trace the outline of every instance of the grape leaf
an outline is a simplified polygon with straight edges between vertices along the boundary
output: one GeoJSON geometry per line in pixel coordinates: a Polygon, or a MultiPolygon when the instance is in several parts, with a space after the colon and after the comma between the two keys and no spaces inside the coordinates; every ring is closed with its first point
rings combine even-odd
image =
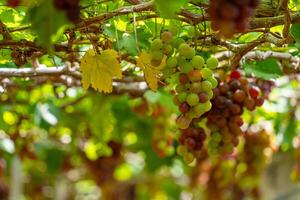
{"type": "Polygon", "coordinates": [[[158,67],[154,67],[151,63],[151,54],[144,52],[142,52],[139,57],[137,61],[137,66],[141,68],[143,70],[145,79],[149,86],[151,90],[156,91],[157,91],[160,71],[165,65],[166,61],[166,57],[164,57],[161,63],[158,67]]]}
{"type": "Polygon", "coordinates": [[[32,24],[32,28],[36,33],[38,35],[37,39],[38,43],[39,43],[44,46],[49,48],[52,41],[53,35],[54,37],[64,25],[68,24],[68,20],[67,20],[65,15],[64,12],[58,10],[53,7],[53,5],[52,1],[44,1],[40,4],[30,9],[28,13],[28,19],[31,23],[32,24]]]}
{"type": "Polygon", "coordinates": [[[104,50],[100,55],[95,53],[94,49],[89,49],[82,58],[80,68],[82,72],[82,83],[84,88],[87,89],[90,85],[96,90],[100,92],[108,93],[112,92],[113,87],[112,86],[113,79],[114,77],[118,78],[122,78],[122,73],[120,64],[117,58],[119,54],[115,51],[110,49],[108,50],[104,50]]]}
{"type": "Polygon", "coordinates": [[[290,31],[292,36],[293,36],[296,42],[295,46],[299,49],[300,49],[300,23],[294,23],[296,24],[292,24],[290,31]]]}
{"type": "Polygon", "coordinates": [[[277,78],[284,74],[278,65],[276,59],[270,58],[265,60],[251,63],[244,63],[243,66],[244,69],[247,74],[253,74],[257,77],[268,80],[268,79],[277,78]]]}
{"type": "Polygon", "coordinates": [[[183,6],[189,1],[186,0],[155,0],[155,5],[161,17],[166,18],[173,18],[177,15],[176,14],[180,9],[183,6]]]}

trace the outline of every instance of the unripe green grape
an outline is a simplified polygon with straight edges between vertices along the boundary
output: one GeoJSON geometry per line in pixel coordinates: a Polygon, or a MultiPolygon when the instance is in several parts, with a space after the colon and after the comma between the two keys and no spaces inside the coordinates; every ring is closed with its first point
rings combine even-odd
{"type": "Polygon", "coordinates": [[[193,68],[192,65],[188,62],[187,62],[183,63],[183,64],[179,66],[181,72],[186,73],[190,72],[193,68]]]}
{"type": "Polygon", "coordinates": [[[208,81],[202,81],[201,84],[201,90],[205,92],[211,91],[212,89],[212,84],[208,81]]]}
{"type": "Polygon", "coordinates": [[[198,118],[202,116],[200,115],[202,115],[206,112],[203,110],[203,106],[200,104],[202,103],[198,104],[192,108],[190,112],[191,112],[190,116],[191,114],[193,118],[198,118]]]}
{"type": "Polygon", "coordinates": [[[191,63],[194,68],[201,69],[204,65],[205,61],[203,57],[197,55],[193,57],[191,63]]]}
{"type": "Polygon", "coordinates": [[[166,149],[166,154],[169,155],[173,155],[175,151],[174,147],[172,146],[168,146],[166,149]]]}
{"type": "Polygon", "coordinates": [[[185,90],[185,86],[181,84],[178,84],[175,89],[177,93],[181,92],[185,90]]]}
{"type": "Polygon", "coordinates": [[[193,93],[189,94],[188,95],[186,98],[187,103],[191,106],[194,106],[198,104],[199,102],[199,98],[197,94],[193,93]]]}
{"type": "MultiPolygon", "coordinates": [[[[211,138],[208,142],[208,147],[214,149],[216,149],[219,144],[218,143],[222,140],[218,141],[214,140],[211,138]]],[[[221,140],[221,137],[220,138],[221,140]]]]}
{"type": "Polygon", "coordinates": [[[177,58],[175,57],[171,57],[167,59],[167,66],[171,68],[173,68],[177,66],[177,58]]]}
{"type": "Polygon", "coordinates": [[[207,79],[213,75],[213,72],[208,68],[203,68],[202,70],[201,68],[202,77],[205,79],[207,79]]]}
{"type": "Polygon", "coordinates": [[[194,93],[198,93],[201,92],[201,83],[199,82],[194,82],[191,84],[190,91],[194,93]]]}
{"type": "Polygon", "coordinates": [[[212,76],[208,78],[207,77],[207,81],[209,81],[212,85],[212,87],[213,89],[217,87],[218,83],[217,79],[212,76]]]}
{"type": "Polygon", "coordinates": [[[177,59],[177,63],[179,66],[182,65],[187,62],[185,58],[182,56],[178,56],[177,59]]]}
{"type": "Polygon", "coordinates": [[[193,154],[189,152],[190,153],[187,153],[183,156],[184,160],[187,164],[189,164],[193,162],[195,158],[193,154]]]}
{"type": "Polygon", "coordinates": [[[185,90],[189,90],[191,88],[191,84],[190,83],[186,83],[184,86],[185,90]]]}
{"type": "Polygon", "coordinates": [[[214,94],[212,90],[208,91],[206,91],[208,98],[209,99],[211,99],[212,98],[214,94]]]}
{"type": "Polygon", "coordinates": [[[173,38],[173,34],[171,32],[167,31],[166,31],[162,33],[161,38],[162,42],[168,44],[172,42],[173,38]]]}
{"type": "Polygon", "coordinates": [[[195,50],[188,45],[189,44],[183,43],[179,46],[178,50],[180,55],[188,59],[192,59],[195,55],[195,50]]]}
{"type": "Polygon", "coordinates": [[[183,114],[179,116],[176,120],[177,127],[180,129],[187,129],[189,126],[192,120],[192,118],[191,118],[186,115],[183,114]]]}
{"type": "Polygon", "coordinates": [[[152,50],[151,55],[152,60],[161,61],[163,59],[164,55],[162,51],[153,51],[152,50]]]}
{"type": "Polygon", "coordinates": [[[219,63],[218,59],[214,57],[210,57],[206,62],[208,68],[213,69],[217,68],[219,64],[219,63]]]}
{"type": "Polygon", "coordinates": [[[221,135],[219,134],[221,133],[215,132],[211,135],[211,140],[217,143],[221,141],[222,139],[221,135]]]}
{"type": "Polygon", "coordinates": [[[178,155],[181,155],[182,156],[186,154],[187,152],[188,154],[188,150],[187,147],[183,145],[179,145],[176,150],[178,155]]]}
{"type": "Polygon", "coordinates": [[[211,102],[210,101],[206,101],[208,102],[203,103],[204,111],[206,112],[210,110],[211,110],[212,106],[211,102]]]}
{"type": "Polygon", "coordinates": [[[185,42],[182,38],[177,38],[173,40],[172,45],[173,47],[178,49],[181,44],[185,42]]]}
{"type": "Polygon", "coordinates": [[[153,40],[151,44],[151,50],[155,51],[156,50],[161,50],[163,46],[163,44],[161,40],[157,38],[158,39],[153,40]]]}
{"type": "Polygon", "coordinates": [[[188,94],[187,92],[182,92],[178,93],[178,100],[181,102],[185,102],[187,98],[188,94]]]}

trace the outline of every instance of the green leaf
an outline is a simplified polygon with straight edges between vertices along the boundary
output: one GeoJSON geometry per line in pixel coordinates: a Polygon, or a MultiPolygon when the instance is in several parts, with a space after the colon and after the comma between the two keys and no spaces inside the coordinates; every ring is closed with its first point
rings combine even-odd
{"type": "Polygon", "coordinates": [[[174,18],[176,14],[180,9],[183,6],[189,1],[185,0],[155,0],[155,5],[161,17],[166,18],[174,18]]]}
{"type": "Polygon", "coordinates": [[[257,77],[268,80],[268,79],[272,79],[280,77],[283,73],[280,68],[276,60],[277,59],[270,58],[263,61],[258,61],[251,63],[244,63],[243,66],[244,69],[247,74],[252,74],[256,76],[257,77]]]}
{"type": "Polygon", "coordinates": [[[37,38],[37,42],[44,46],[49,48],[54,39],[57,33],[58,34],[60,29],[65,25],[69,23],[68,22],[64,13],[65,12],[59,11],[53,7],[53,2],[51,1],[44,1],[38,6],[34,7],[30,9],[28,14],[28,18],[32,25],[32,30],[34,30],[38,37],[37,38]]]}
{"type": "Polygon", "coordinates": [[[292,24],[292,26],[290,30],[291,34],[294,38],[296,42],[295,46],[299,49],[300,47],[300,23],[294,23],[296,24],[292,24]]]}

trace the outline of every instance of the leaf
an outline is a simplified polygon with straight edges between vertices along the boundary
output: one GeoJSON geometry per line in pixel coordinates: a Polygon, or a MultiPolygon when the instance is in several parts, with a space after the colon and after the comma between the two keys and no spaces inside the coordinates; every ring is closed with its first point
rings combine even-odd
{"type": "Polygon", "coordinates": [[[296,24],[292,24],[290,31],[292,36],[293,36],[296,42],[296,44],[295,44],[298,49],[299,49],[300,45],[300,23],[294,23],[296,24]]]}
{"type": "Polygon", "coordinates": [[[151,61],[151,54],[144,52],[142,52],[139,57],[137,61],[137,66],[141,68],[144,73],[144,76],[147,83],[151,90],[156,91],[157,91],[160,71],[165,65],[166,60],[165,56],[164,58],[160,65],[157,67],[152,66],[151,61]]]}
{"type": "Polygon", "coordinates": [[[276,60],[277,59],[270,58],[262,61],[258,61],[253,63],[244,63],[243,66],[244,69],[247,74],[254,74],[255,76],[266,80],[280,77],[283,74],[276,60]]]}
{"type": "Polygon", "coordinates": [[[44,1],[38,6],[36,6],[32,8],[28,11],[28,18],[32,25],[32,29],[35,31],[38,36],[37,39],[38,43],[39,43],[44,46],[49,48],[52,41],[52,37],[54,37],[64,25],[68,24],[66,17],[64,12],[58,10],[53,7],[53,2],[51,1],[44,1]]]}
{"type": "Polygon", "coordinates": [[[104,50],[100,55],[95,53],[94,49],[89,49],[82,58],[80,68],[82,72],[82,83],[84,88],[87,89],[90,85],[96,90],[100,92],[111,93],[113,88],[112,83],[114,77],[118,78],[122,78],[121,66],[118,60],[117,61],[118,53],[115,51],[110,49],[108,50],[104,50]]]}
{"type": "Polygon", "coordinates": [[[186,0],[155,0],[155,5],[161,17],[166,18],[173,18],[177,15],[176,14],[181,8],[183,6],[189,2],[186,0]]]}

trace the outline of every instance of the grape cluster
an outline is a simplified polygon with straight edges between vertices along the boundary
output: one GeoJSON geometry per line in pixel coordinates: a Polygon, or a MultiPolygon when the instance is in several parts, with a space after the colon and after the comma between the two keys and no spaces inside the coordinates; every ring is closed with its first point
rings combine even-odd
{"type": "Polygon", "coordinates": [[[71,22],[75,23],[79,21],[80,19],[80,4],[79,6],[80,0],[54,0],[53,3],[54,3],[54,7],[65,12],[67,17],[71,22]]]}
{"type": "Polygon", "coordinates": [[[181,133],[179,139],[179,145],[177,149],[178,154],[183,156],[185,162],[188,163],[192,163],[197,155],[199,155],[204,144],[204,141],[206,137],[205,131],[203,128],[199,127],[190,127],[187,129],[181,130],[181,133]]]}
{"type": "Polygon", "coordinates": [[[174,52],[172,44],[173,39],[173,35],[172,33],[168,31],[164,31],[161,35],[161,38],[154,39],[151,43],[151,47],[150,51],[151,55],[151,64],[154,66],[159,66],[162,62],[163,59],[165,55],[168,56],[169,56],[174,52]]]}
{"type": "Polygon", "coordinates": [[[258,191],[260,177],[267,164],[268,161],[272,153],[272,141],[270,135],[265,130],[255,131],[248,130],[244,136],[244,144],[242,150],[238,155],[237,159],[238,161],[236,169],[237,169],[236,174],[237,182],[240,188],[244,191],[248,191],[249,194],[255,197],[259,195],[259,189],[258,191]]]}
{"type": "Polygon", "coordinates": [[[238,32],[242,32],[246,30],[247,26],[248,20],[254,13],[255,9],[261,0],[211,0],[209,6],[208,13],[212,20],[211,24],[211,28],[216,31],[219,31],[222,36],[228,37],[232,37],[234,33],[238,32]]]}
{"type": "Polygon", "coordinates": [[[195,55],[195,51],[190,47],[184,43],[179,46],[179,55],[177,58],[180,73],[179,76],[179,83],[176,87],[176,95],[174,98],[174,103],[179,106],[180,114],[176,121],[178,128],[183,129],[187,129],[190,125],[193,119],[198,118],[211,109],[211,104],[210,100],[213,96],[213,90],[218,84],[217,80],[214,78],[212,70],[218,66],[218,61],[216,58],[212,57],[207,60],[206,65],[204,60],[201,56],[195,55]]]}
{"type": "Polygon", "coordinates": [[[219,82],[218,87],[214,89],[213,93],[214,93],[212,100],[212,108],[205,116],[207,119],[206,125],[210,128],[211,132],[211,136],[208,143],[208,152],[211,154],[220,154],[224,155],[233,153],[234,149],[239,143],[238,137],[242,135],[243,131],[242,132],[241,127],[244,123],[241,117],[244,107],[251,111],[252,111],[258,106],[262,106],[264,99],[259,95],[260,93],[259,89],[255,86],[248,82],[247,78],[241,77],[239,71],[235,70],[231,72],[229,80],[224,82],[219,82]]]}

